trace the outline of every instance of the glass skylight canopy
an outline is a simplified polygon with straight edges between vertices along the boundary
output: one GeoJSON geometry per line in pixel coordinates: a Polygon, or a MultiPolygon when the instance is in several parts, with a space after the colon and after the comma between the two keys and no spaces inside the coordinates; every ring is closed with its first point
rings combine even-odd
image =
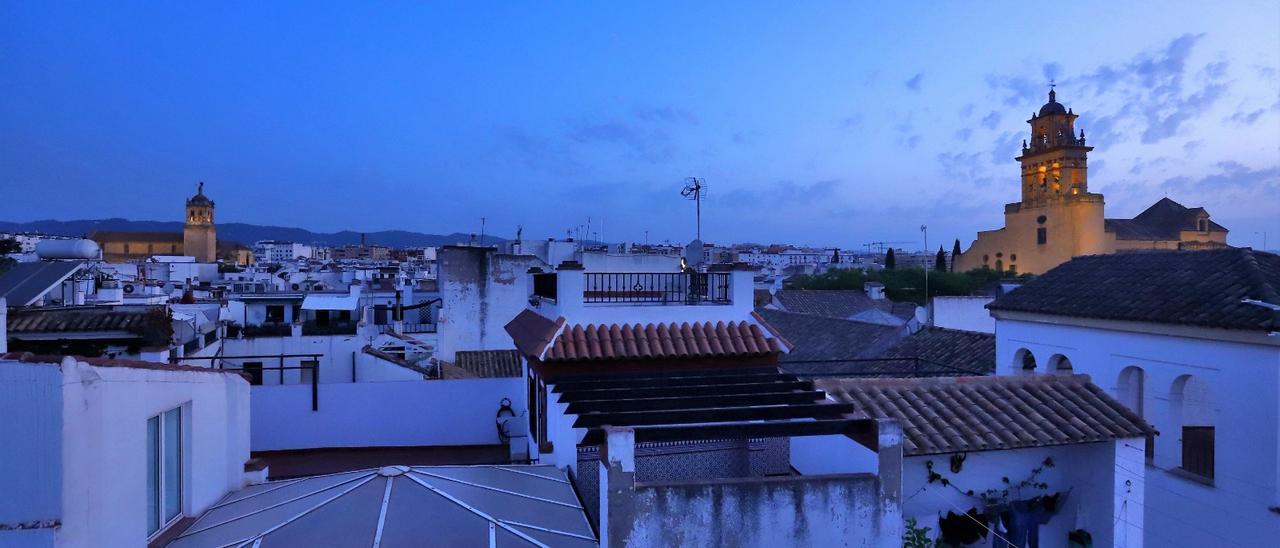
{"type": "Polygon", "coordinates": [[[541,546],[594,547],[598,544],[575,493],[564,473],[549,465],[522,466],[395,466],[264,483],[230,493],[205,513],[167,546],[174,548],[199,547],[346,546],[397,547],[414,546],[483,546],[514,547],[541,546]]]}

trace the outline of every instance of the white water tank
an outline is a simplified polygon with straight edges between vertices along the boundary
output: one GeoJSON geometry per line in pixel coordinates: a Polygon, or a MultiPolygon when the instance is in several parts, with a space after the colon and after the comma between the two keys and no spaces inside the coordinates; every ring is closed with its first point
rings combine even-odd
{"type": "Polygon", "coordinates": [[[91,260],[100,258],[100,248],[96,242],[86,239],[68,239],[66,240],[43,240],[37,243],[35,251],[39,259],[74,259],[91,260]]]}

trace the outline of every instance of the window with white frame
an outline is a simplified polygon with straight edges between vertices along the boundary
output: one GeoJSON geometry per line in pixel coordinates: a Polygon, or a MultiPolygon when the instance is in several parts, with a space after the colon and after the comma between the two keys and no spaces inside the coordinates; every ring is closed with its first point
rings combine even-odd
{"type": "Polygon", "coordinates": [[[182,449],[182,408],[178,407],[150,418],[147,422],[147,496],[148,536],[153,535],[177,519],[182,515],[181,501],[182,497],[183,460],[182,449]]]}

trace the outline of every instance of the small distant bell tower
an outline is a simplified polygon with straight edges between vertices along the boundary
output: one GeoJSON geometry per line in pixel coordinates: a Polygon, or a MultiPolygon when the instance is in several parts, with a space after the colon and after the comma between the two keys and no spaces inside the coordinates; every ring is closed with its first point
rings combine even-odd
{"type": "Polygon", "coordinates": [[[199,182],[197,189],[197,194],[186,200],[186,213],[184,231],[184,254],[193,257],[199,262],[209,263],[216,261],[216,229],[214,221],[214,202],[203,193],[203,182],[199,182]]]}

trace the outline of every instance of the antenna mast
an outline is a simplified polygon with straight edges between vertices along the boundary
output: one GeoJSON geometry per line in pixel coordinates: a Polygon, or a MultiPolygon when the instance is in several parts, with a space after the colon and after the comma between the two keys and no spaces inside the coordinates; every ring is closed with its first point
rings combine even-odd
{"type": "Polygon", "coordinates": [[[685,179],[685,185],[680,194],[687,199],[695,201],[696,207],[696,238],[701,242],[700,225],[700,211],[701,201],[705,196],[708,188],[704,179],[696,177],[689,177],[685,179]]]}

